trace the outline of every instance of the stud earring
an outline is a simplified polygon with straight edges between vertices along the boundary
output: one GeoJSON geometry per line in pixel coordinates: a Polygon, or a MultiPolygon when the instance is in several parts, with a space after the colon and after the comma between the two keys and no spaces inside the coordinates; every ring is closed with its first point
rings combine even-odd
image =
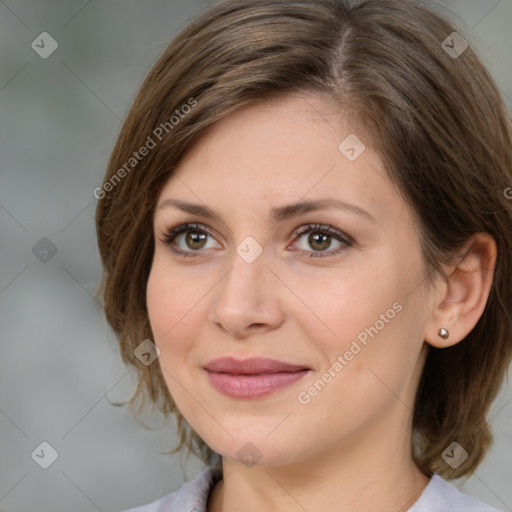
{"type": "Polygon", "coordinates": [[[443,339],[447,340],[449,336],[449,332],[448,330],[444,328],[440,328],[438,331],[438,335],[443,339]]]}

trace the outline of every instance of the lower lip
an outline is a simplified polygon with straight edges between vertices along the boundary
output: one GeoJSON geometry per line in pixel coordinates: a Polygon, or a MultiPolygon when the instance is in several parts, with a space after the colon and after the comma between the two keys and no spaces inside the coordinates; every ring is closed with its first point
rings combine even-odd
{"type": "Polygon", "coordinates": [[[299,380],[307,374],[310,370],[303,370],[295,372],[286,372],[267,374],[243,375],[238,375],[223,373],[208,372],[209,376],[210,382],[216,390],[225,395],[234,398],[240,398],[247,399],[264,397],[299,380]]]}

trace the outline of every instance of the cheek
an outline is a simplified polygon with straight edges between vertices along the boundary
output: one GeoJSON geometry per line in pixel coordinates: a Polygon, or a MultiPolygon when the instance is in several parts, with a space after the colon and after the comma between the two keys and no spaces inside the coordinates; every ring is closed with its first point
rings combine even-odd
{"type": "MultiPolygon", "coordinates": [[[[198,368],[198,357],[196,345],[201,338],[201,329],[205,322],[205,312],[199,299],[207,293],[201,287],[200,279],[196,280],[187,278],[175,268],[170,268],[161,258],[155,257],[148,280],[146,295],[147,307],[155,344],[160,349],[159,363],[165,383],[175,405],[185,419],[199,431],[203,424],[208,424],[209,418],[204,416],[204,409],[198,406],[198,401],[190,397],[201,397],[201,403],[205,402],[208,410],[212,409],[198,387],[203,370],[198,368]]],[[[209,426],[211,431],[215,426],[209,426]]]]}
{"type": "Polygon", "coordinates": [[[153,333],[157,340],[162,337],[166,330],[171,326],[169,314],[174,311],[173,294],[167,285],[165,276],[158,272],[158,267],[154,263],[149,276],[146,293],[146,300],[148,313],[153,333]]]}
{"type": "Polygon", "coordinates": [[[196,293],[192,293],[188,290],[195,290],[194,286],[186,286],[181,282],[179,273],[174,268],[170,268],[168,264],[165,264],[165,256],[164,258],[157,249],[147,283],[146,298],[148,313],[153,333],[156,339],[161,342],[170,336],[176,329],[192,307],[197,298],[195,298],[196,293]]]}
{"type": "Polygon", "coordinates": [[[306,304],[316,314],[306,314],[301,321],[303,329],[308,339],[312,341],[323,354],[322,362],[326,371],[341,357],[345,360],[336,382],[347,389],[354,391],[372,385],[376,378],[369,369],[384,377],[390,384],[397,383],[414,366],[418,345],[413,339],[418,326],[420,309],[408,294],[413,277],[406,274],[392,257],[360,268],[354,268],[337,276],[332,275],[316,284],[306,296],[306,288],[296,287],[297,294],[307,298],[306,304]]]}
{"type": "Polygon", "coordinates": [[[376,322],[381,314],[386,312],[401,297],[395,283],[395,271],[390,264],[386,264],[381,261],[377,264],[366,263],[363,268],[354,266],[348,269],[338,270],[324,274],[321,280],[314,280],[314,287],[311,280],[295,280],[294,291],[301,298],[309,311],[303,318],[324,338],[331,339],[333,345],[338,344],[342,348],[350,340],[376,322]]]}
{"type": "Polygon", "coordinates": [[[146,301],[148,313],[155,344],[160,350],[159,358],[162,369],[166,369],[174,375],[183,375],[186,371],[187,366],[196,363],[190,360],[194,344],[201,338],[200,330],[204,323],[205,312],[202,308],[201,298],[206,294],[208,289],[207,284],[203,285],[200,277],[196,280],[183,277],[182,273],[174,267],[170,267],[165,258],[156,256],[148,279],[146,293],[146,301]]]}
{"type": "Polygon", "coordinates": [[[148,280],[146,294],[146,300],[149,319],[154,339],[153,341],[160,351],[159,362],[170,392],[173,394],[173,379],[170,379],[170,375],[175,375],[176,371],[173,365],[184,357],[183,352],[185,348],[184,340],[181,335],[186,318],[183,294],[176,292],[176,279],[173,284],[168,272],[162,271],[158,261],[154,261],[148,280]]]}
{"type": "Polygon", "coordinates": [[[180,343],[180,329],[182,321],[178,321],[186,315],[183,309],[183,300],[179,301],[175,282],[173,286],[171,280],[166,272],[160,270],[159,263],[155,258],[148,280],[146,294],[146,300],[149,319],[154,338],[154,342],[161,352],[158,359],[166,385],[175,402],[177,393],[179,394],[177,382],[181,381],[181,376],[177,373],[182,365],[176,364],[183,360],[185,347],[184,343],[180,343]]]}

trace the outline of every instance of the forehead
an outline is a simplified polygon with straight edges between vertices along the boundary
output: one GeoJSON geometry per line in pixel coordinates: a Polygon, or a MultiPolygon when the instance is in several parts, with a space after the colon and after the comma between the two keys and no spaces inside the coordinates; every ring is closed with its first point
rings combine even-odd
{"type": "Polygon", "coordinates": [[[250,209],[260,215],[271,206],[316,199],[329,196],[359,204],[363,208],[373,212],[376,218],[399,212],[404,206],[386,174],[383,163],[364,135],[356,131],[331,102],[312,94],[303,93],[243,107],[219,121],[204,131],[187,153],[161,191],[159,202],[171,197],[188,201],[201,202],[223,209],[227,215],[250,209]]]}

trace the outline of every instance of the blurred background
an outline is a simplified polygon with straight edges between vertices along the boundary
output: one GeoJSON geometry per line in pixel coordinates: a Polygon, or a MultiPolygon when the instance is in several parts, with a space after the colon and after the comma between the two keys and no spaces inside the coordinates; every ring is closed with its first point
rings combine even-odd
{"type": "MultiPolygon", "coordinates": [[[[133,391],[135,380],[120,360],[115,339],[94,296],[101,274],[94,223],[96,200],[92,190],[101,185],[107,160],[130,104],[146,72],[170,40],[197,14],[209,7],[207,0],[6,0],[0,2],[0,230],[0,323],[1,329],[0,406],[0,511],[5,512],[113,512],[145,504],[175,490],[205,467],[195,458],[183,462],[179,457],[160,453],[175,447],[175,421],[151,412],[141,418],[152,428],[145,428],[132,417],[127,407],[117,407],[110,403],[127,399],[133,391]]],[[[512,0],[447,0],[435,3],[453,21],[493,74],[507,105],[512,113],[512,47],[510,36],[512,0]]],[[[453,482],[457,487],[503,511],[512,509],[512,388],[506,386],[494,403],[490,417],[496,439],[492,449],[473,477],[453,482]]]]}

